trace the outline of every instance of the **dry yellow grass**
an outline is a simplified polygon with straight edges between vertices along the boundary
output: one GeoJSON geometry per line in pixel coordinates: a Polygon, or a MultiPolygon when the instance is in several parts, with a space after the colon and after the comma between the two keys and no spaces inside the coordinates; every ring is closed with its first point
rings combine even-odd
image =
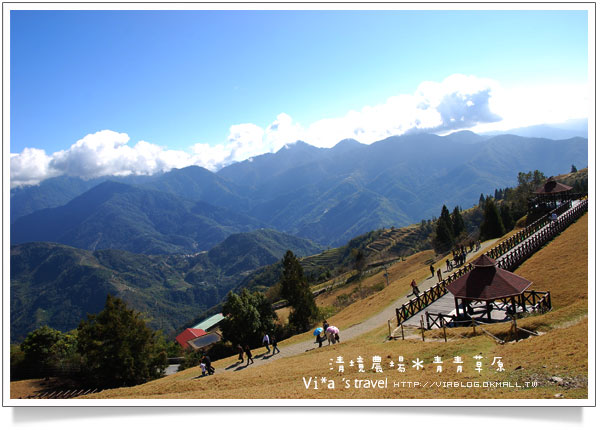
{"type": "Polygon", "coordinates": [[[210,378],[191,379],[198,375],[198,369],[189,369],[176,375],[136,387],[106,391],[90,397],[95,398],[201,398],[261,399],[342,398],[386,398],[391,399],[430,398],[551,398],[559,392],[566,398],[587,397],[587,345],[579,346],[579,342],[586,342],[587,322],[583,321],[577,325],[539,337],[523,340],[516,344],[498,345],[488,337],[480,336],[464,341],[447,343],[411,341],[366,344],[363,338],[274,362],[259,369],[217,375],[210,378]],[[408,387],[407,382],[440,383],[449,382],[461,384],[495,382],[513,383],[513,387],[485,388],[452,388],[434,385],[422,388],[408,387]],[[358,389],[355,380],[383,380],[387,380],[387,388],[358,389]],[[396,362],[399,355],[404,355],[408,370],[403,374],[389,367],[390,360],[396,362]],[[349,360],[356,360],[360,355],[365,359],[365,374],[347,367],[349,360]],[[338,372],[337,364],[332,371],[329,364],[339,356],[344,357],[347,370],[343,373],[338,372]],[[383,373],[375,373],[371,368],[373,356],[382,356],[383,373]],[[456,373],[456,365],[451,362],[454,356],[462,356],[465,363],[464,373],[456,373]],[[490,366],[494,357],[502,357],[506,372],[496,372],[496,366],[490,366]],[[484,357],[482,374],[476,373],[474,356],[480,353],[484,357]],[[444,362],[442,374],[436,373],[436,366],[432,364],[435,356],[441,356],[444,362]],[[572,386],[558,386],[549,379],[558,375],[572,386]],[[318,377],[318,389],[314,389],[313,381],[307,389],[303,378],[318,377]],[[420,371],[410,367],[415,359],[424,360],[425,367],[420,371]],[[528,389],[524,383],[537,381],[538,387],[528,389]],[[566,337],[570,341],[569,349],[561,347],[566,337]],[[328,381],[333,381],[335,389],[327,389],[328,381]],[[323,376],[328,380],[325,385],[319,381],[323,376]],[[352,387],[346,388],[346,380],[351,381],[352,387]],[[539,350],[547,352],[540,356],[539,350]],[[514,388],[519,383],[523,388],[514,388]],[[564,352],[555,353],[557,348],[564,352]]]}
{"type": "MultiPolygon", "coordinates": [[[[532,281],[534,289],[551,291],[554,310],[548,313],[518,320],[518,326],[545,331],[543,335],[501,345],[479,331],[477,337],[463,338],[471,329],[448,329],[451,340],[447,344],[439,339],[440,331],[427,332],[427,342],[413,340],[382,342],[388,328],[383,327],[344,343],[310,351],[293,357],[284,358],[256,368],[250,367],[238,372],[227,372],[207,378],[192,379],[199,375],[199,369],[192,369],[136,387],[105,391],[89,397],[118,399],[131,398],[215,399],[220,398],[243,399],[370,398],[408,399],[413,398],[520,398],[537,399],[561,397],[568,398],[587,398],[588,344],[587,295],[587,214],[523,264],[516,272],[532,281]],[[386,380],[387,388],[354,388],[355,379],[386,380]],[[349,360],[355,360],[360,356],[364,358],[367,372],[361,373],[347,367],[349,360]],[[389,367],[389,361],[397,362],[398,356],[403,356],[408,364],[404,375],[389,367]],[[329,364],[339,356],[344,357],[346,368],[344,373],[339,373],[336,364],[332,371],[329,364]],[[383,373],[375,373],[371,368],[373,356],[382,356],[383,373]],[[465,362],[464,373],[456,373],[456,365],[451,362],[455,356],[461,356],[465,362]],[[491,363],[494,357],[501,357],[506,371],[500,373],[491,363]],[[307,389],[303,378],[325,378],[327,383],[318,382],[318,389],[314,389],[313,379],[307,389]],[[476,372],[474,355],[483,355],[481,374],[476,372]],[[444,361],[441,375],[432,363],[437,355],[444,361]],[[415,359],[424,360],[425,368],[419,371],[410,367],[415,359]],[[493,388],[481,386],[490,381],[513,385],[493,388]],[[408,387],[407,382],[431,383],[429,387],[408,387]],[[448,381],[460,385],[454,389],[444,385],[448,381]],[[334,389],[327,389],[328,382],[333,381],[334,389]],[[352,388],[344,388],[347,381],[351,381],[352,388]],[[535,381],[537,387],[525,386],[535,381]],[[481,384],[477,389],[468,384],[481,384]]],[[[407,292],[410,279],[423,279],[429,275],[426,252],[391,268],[392,280],[389,287],[366,299],[358,301],[331,318],[330,322],[342,328],[364,320],[407,292]]],[[[509,332],[509,323],[488,326],[488,330],[498,335],[509,332]]],[[[215,367],[226,367],[236,359],[216,361],[215,367]]],[[[292,342],[311,336],[303,334],[281,343],[292,342]]]]}

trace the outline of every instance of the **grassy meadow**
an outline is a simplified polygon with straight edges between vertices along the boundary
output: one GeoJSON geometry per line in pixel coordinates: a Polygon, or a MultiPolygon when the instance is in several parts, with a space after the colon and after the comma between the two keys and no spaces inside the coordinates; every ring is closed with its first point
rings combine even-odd
{"type": "MultiPolygon", "coordinates": [[[[586,399],[588,394],[588,218],[586,214],[514,271],[533,282],[531,289],[551,292],[553,310],[545,314],[529,316],[518,320],[518,326],[541,334],[501,344],[478,328],[474,335],[472,328],[447,329],[448,342],[444,342],[441,329],[425,332],[426,342],[419,337],[387,341],[388,329],[386,324],[354,339],[337,344],[278,359],[261,366],[243,368],[239,371],[230,371],[199,379],[200,369],[193,368],[139,386],[104,391],[87,397],[97,399],[367,399],[586,399]],[[373,357],[381,357],[382,372],[373,371],[373,357]],[[457,364],[453,363],[455,357],[461,357],[464,362],[462,373],[457,373],[457,364]],[[495,357],[500,357],[505,371],[498,371],[498,364],[491,365],[495,357]],[[403,357],[406,370],[403,374],[397,368],[399,357],[403,357]],[[363,357],[365,372],[358,372],[358,357],[363,357]],[[437,373],[436,356],[442,361],[442,373],[437,373]],[[338,357],[344,360],[344,373],[339,371],[338,357]],[[422,361],[423,369],[412,368],[415,361],[422,361]],[[481,361],[481,372],[476,371],[477,361],[481,361]]],[[[421,281],[430,276],[427,261],[433,257],[432,250],[413,255],[389,268],[390,285],[363,299],[358,299],[330,318],[329,322],[343,330],[365,320],[381,311],[399,297],[408,293],[411,279],[421,281]]],[[[318,306],[331,306],[340,294],[349,294],[357,285],[350,285],[318,298],[318,306]]],[[[510,340],[511,323],[488,325],[485,329],[496,337],[510,340]]],[[[279,349],[313,338],[312,334],[305,333],[280,342],[279,349]]],[[[384,280],[381,272],[361,282],[363,287],[373,286],[384,280]]],[[[236,356],[212,363],[217,368],[226,368],[235,363],[236,356]]]]}

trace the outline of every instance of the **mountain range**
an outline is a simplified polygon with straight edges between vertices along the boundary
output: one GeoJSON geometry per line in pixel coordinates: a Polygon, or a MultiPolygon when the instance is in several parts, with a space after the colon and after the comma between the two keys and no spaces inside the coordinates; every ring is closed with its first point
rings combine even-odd
{"type": "MultiPolygon", "coordinates": [[[[549,176],[587,165],[587,139],[554,140],[511,135],[485,136],[460,131],[444,137],[426,134],[393,137],[368,145],[345,139],[332,148],[317,148],[303,142],[287,145],[277,152],[258,156],[213,172],[196,165],[153,176],[106,177],[89,180],[70,177],[50,178],[39,185],[11,189],[11,340],[22,340],[27,333],[45,323],[62,331],[73,329],[86,314],[100,311],[108,293],[115,294],[142,313],[151,326],[171,334],[221,302],[228,291],[245,286],[271,285],[279,275],[273,265],[290,249],[299,256],[314,255],[328,246],[381,240],[377,234],[367,233],[389,228],[384,235],[395,235],[395,228],[438,216],[442,205],[469,207],[479,201],[480,194],[515,184],[518,173],[538,169],[549,176]]],[[[348,260],[353,244],[307,259],[309,275],[318,277],[348,260]]],[[[427,238],[429,223],[420,223],[421,227],[408,228],[384,246],[415,246],[415,238],[427,238]]]]}
{"type": "Polygon", "coordinates": [[[515,184],[518,172],[539,169],[548,176],[569,170],[571,165],[587,166],[587,138],[556,140],[509,135],[483,136],[464,131],[445,136],[422,134],[395,136],[367,145],[351,140],[343,140],[332,148],[318,148],[303,142],[287,145],[277,152],[265,154],[228,166],[215,173],[197,166],[175,169],[161,175],[101,178],[88,181],[75,178],[53,178],[34,186],[11,189],[11,244],[33,241],[52,241],[91,250],[113,248],[148,254],[191,253],[207,250],[231,234],[262,228],[270,228],[312,240],[324,246],[337,246],[362,233],[384,227],[406,225],[438,215],[442,205],[468,207],[478,201],[480,193],[515,184]]]}

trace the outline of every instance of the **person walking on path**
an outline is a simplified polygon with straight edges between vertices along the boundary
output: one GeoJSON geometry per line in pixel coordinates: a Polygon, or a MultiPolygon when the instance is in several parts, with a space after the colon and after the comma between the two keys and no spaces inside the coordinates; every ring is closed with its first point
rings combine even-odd
{"type": "Polygon", "coordinates": [[[265,333],[265,334],[263,338],[263,344],[266,348],[267,350],[267,354],[270,353],[269,342],[269,338],[268,334],[265,333]]]}
{"type": "Polygon", "coordinates": [[[323,337],[321,337],[321,333],[318,333],[316,337],[316,339],[319,345],[319,348],[322,347],[323,339],[324,341],[325,333],[323,337]]]}
{"type": "Polygon", "coordinates": [[[430,265],[431,276],[433,279],[435,272],[435,270],[433,264],[430,265]]]}
{"type": "Polygon", "coordinates": [[[326,333],[329,326],[328,322],[325,319],[323,322],[323,333],[326,333]]]}
{"type": "Polygon", "coordinates": [[[440,267],[437,271],[438,282],[442,282],[443,279],[442,274],[441,268],[440,267]]]}
{"type": "Polygon", "coordinates": [[[238,360],[242,362],[244,361],[244,351],[243,347],[239,344],[237,345],[238,355],[238,360]]]}
{"type": "Polygon", "coordinates": [[[280,351],[277,346],[277,341],[275,335],[272,335],[271,338],[271,344],[273,347],[273,354],[271,355],[275,355],[275,351],[277,351],[279,353],[280,351]]]}
{"type": "MultiPolygon", "coordinates": [[[[420,291],[415,280],[413,279],[411,283],[412,291],[412,295],[415,295],[413,296],[418,297],[420,293],[420,291]]],[[[410,293],[409,296],[411,295],[410,293]]]]}
{"type": "Polygon", "coordinates": [[[246,366],[252,363],[253,365],[254,361],[252,357],[252,353],[248,345],[245,345],[244,350],[246,354],[248,359],[247,364],[246,366]]]}
{"type": "Polygon", "coordinates": [[[208,355],[204,355],[204,356],[202,359],[202,361],[205,365],[208,375],[210,375],[214,374],[215,369],[212,366],[210,357],[208,355]]]}
{"type": "Polygon", "coordinates": [[[452,268],[451,263],[449,259],[446,259],[446,264],[447,270],[446,270],[447,272],[451,271],[452,268]]]}

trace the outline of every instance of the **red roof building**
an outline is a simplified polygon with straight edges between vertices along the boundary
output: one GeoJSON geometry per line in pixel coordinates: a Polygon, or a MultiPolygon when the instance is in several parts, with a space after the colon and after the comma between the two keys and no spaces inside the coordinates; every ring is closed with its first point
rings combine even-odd
{"type": "Polygon", "coordinates": [[[176,337],[176,341],[184,348],[189,348],[190,346],[187,342],[207,334],[204,330],[200,329],[187,328],[181,333],[176,337]]]}

